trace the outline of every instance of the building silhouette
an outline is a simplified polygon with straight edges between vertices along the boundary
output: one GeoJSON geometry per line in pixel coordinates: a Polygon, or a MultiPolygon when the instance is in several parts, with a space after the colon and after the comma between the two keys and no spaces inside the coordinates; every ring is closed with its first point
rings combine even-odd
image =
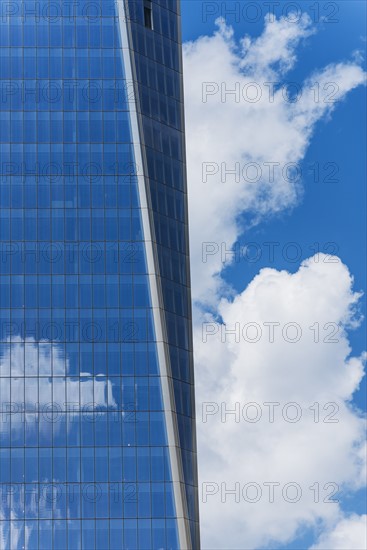
{"type": "Polygon", "coordinates": [[[175,0],[79,0],[75,2],[51,0],[1,2],[0,41],[1,104],[0,109],[0,317],[0,499],[0,549],[5,550],[66,550],[199,549],[197,478],[188,239],[182,71],[179,2],[175,0]]]}

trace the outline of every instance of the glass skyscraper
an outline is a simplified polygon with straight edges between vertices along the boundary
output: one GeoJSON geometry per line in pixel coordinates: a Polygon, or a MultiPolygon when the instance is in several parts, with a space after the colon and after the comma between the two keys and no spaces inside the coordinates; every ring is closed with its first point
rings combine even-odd
{"type": "Polygon", "coordinates": [[[0,550],[66,550],[199,549],[199,542],[187,210],[179,1],[173,0],[0,0],[0,179],[0,550]]]}

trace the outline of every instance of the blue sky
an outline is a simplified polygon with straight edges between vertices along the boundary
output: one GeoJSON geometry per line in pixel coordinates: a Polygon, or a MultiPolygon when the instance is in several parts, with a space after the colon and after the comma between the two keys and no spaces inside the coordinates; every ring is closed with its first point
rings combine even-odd
{"type": "MultiPolygon", "coordinates": [[[[241,293],[263,267],[268,267],[293,273],[298,272],[301,262],[315,253],[315,243],[319,243],[319,251],[334,254],[348,267],[354,278],[353,290],[366,292],[366,262],[365,257],[367,228],[366,223],[366,87],[360,86],[348,93],[331,114],[317,122],[305,156],[301,163],[302,173],[303,196],[295,206],[284,210],[279,214],[266,216],[258,225],[246,228],[237,240],[241,244],[256,242],[261,246],[262,258],[254,263],[244,260],[232,264],[223,271],[222,277],[233,286],[237,293],[241,293]],[[295,262],[287,261],[279,251],[290,242],[296,242],[301,253],[295,262]],[[272,261],[263,244],[269,241],[280,243],[272,261]],[[319,167],[321,181],[316,183],[312,167],[316,162],[319,167]],[[327,181],[327,175],[333,167],[337,168],[334,182],[327,181]]],[[[336,22],[315,24],[317,32],[300,43],[297,47],[298,61],[284,80],[302,83],[313,72],[331,64],[352,61],[358,50],[365,58],[366,44],[366,4],[362,1],[345,1],[333,3],[319,3],[320,13],[326,15],[326,10],[335,9],[336,22]]],[[[203,17],[204,3],[199,1],[182,0],[183,41],[195,41],[202,35],[212,35],[215,29],[215,16],[203,17]]],[[[227,15],[226,22],[233,27],[236,40],[247,34],[254,38],[260,36],[264,27],[263,17],[257,22],[251,22],[242,16],[238,22],[232,15],[227,15]]],[[[310,547],[316,536],[314,526],[309,529],[304,527],[288,544],[270,543],[271,548],[301,549],[310,547]]],[[[345,512],[366,513],[365,492],[360,490],[344,498],[341,507],[345,512]]],[[[366,349],[366,321],[349,333],[349,343],[355,357],[366,349]]],[[[354,393],[353,404],[366,411],[366,382],[364,378],[359,390],[354,393]]],[[[299,6],[313,18],[312,2],[298,2],[299,6]]],[[[224,5],[231,7],[238,2],[211,2],[214,7],[224,5]]],[[[366,298],[360,300],[359,311],[365,314],[366,298]]],[[[248,218],[245,212],[240,218],[245,227],[248,218]]],[[[264,16],[267,9],[259,2],[264,16]]],[[[275,15],[280,16],[279,8],[275,8],[275,15]]]]}
{"type": "MultiPolygon", "coordinates": [[[[248,232],[239,242],[280,242],[280,248],[291,241],[299,243],[303,259],[309,257],[315,249],[314,243],[319,243],[321,251],[328,253],[334,251],[348,265],[355,278],[355,290],[365,290],[367,275],[365,255],[367,234],[366,215],[366,159],[365,152],[367,148],[365,123],[367,116],[366,88],[361,87],[352,91],[347,99],[341,103],[330,118],[319,123],[302,166],[302,178],[305,189],[303,200],[294,210],[264,223],[248,232]],[[319,166],[320,183],[315,182],[315,163],[319,166]],[[329,162],[337,164],[337,174],[332,175],[333,166],[326,166],[329,162]],[[336,183],[328,182],[328,174],[333,179],[338,179],[336,183]]],[[[301,62],[297,64],[286,80],[301,82],[314,70],[330,63],[351,59],[351,54],[356,50],[365,51],[367,6],[365,1],[338,1],[338,11],[334,17],[339,19],[338,23],[321,24],[317,33],[306,41],[301,50],[301,62]]],[[[200,35],[211,34],[215,28],[215,17],[207,15],[208,22],[204,22],[204,2],[193,0],[182,0],[182,19],[183,41],[196,40],[200,35]]],[[[263,261],[247,262],[227,270],[226,275],[233,285],[239,284],[242,288],[244,279],[249,282],[262,267],[269,265],[266,261],[268,254],[263,254],[263,261]]],[[[257,23],[242,20],[238,22],[229,14],[226,19],[239,37],[247,34],[258,36],[263,28],[263,18],[257,23]]],[[[364,350],[364,333],[366,329],[365,323],[356,334],[352,334],[353,344],[364,350]]],[[[282,260],[282,254],[277,253],[271,265],[278,269],[292,269],[292,263],[282,260]]],[[[313,2],[301,2],[297,4],[312,16],[315,12],[309,9],[313,2]]],[[[225,2],[230,7],[239,2],[225,2]]],[[[294,271],[298,268],[297,263],[293,263],[294,271]]]]}

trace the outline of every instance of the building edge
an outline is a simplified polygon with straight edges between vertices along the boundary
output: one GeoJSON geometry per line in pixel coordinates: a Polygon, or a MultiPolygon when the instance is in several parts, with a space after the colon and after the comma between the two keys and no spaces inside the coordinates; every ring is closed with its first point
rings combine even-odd
{"type": "Polygon", "coordinates": [[[126,75],[126,81],[133,84],[133,98],[129,97],[128,101],[133,104],[134,109],[129,109],[135,159],[135,163],[138,169],[138,189],[141,211],[149,279],[149,283],[152,303],[154,324],[156,336],[158,357],[168,443],[176,512],[178,535],[181,550],[199,550],[192,545],[185,489],[185,485],[180,447],[177,418],[166,331],[166,327],[162,295],[159,279],[159,268],[154,235],[154,226],[147,187],[148,182],[146,161],[141,139],[142,129],[141,117],[138,107],[139,98],[135,68],[135,59],[130,26],[125,4],[126,0],[117,3],[122,52],[126,75]]]}

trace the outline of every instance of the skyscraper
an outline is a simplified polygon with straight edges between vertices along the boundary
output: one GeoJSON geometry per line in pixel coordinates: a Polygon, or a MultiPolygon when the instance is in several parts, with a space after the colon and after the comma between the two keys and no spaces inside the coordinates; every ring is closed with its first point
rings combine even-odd
{"type": "Polygon", "coordinates": [[[199,549],[199,540],[187,212],[179,2],[175,0],[17,0],[0,2],[0,72],[1,82],[0,131],[0,315],[0,550],[26,550],[199,549]]]}

